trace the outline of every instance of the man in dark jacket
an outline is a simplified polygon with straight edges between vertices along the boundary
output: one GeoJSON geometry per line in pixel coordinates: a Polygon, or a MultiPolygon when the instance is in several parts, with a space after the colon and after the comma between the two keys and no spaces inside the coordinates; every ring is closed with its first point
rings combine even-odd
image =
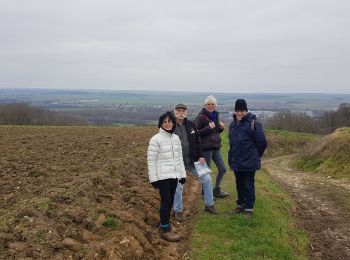
{"type": "Polygon", "coordinates": [[[261,168],[261,158],[267,146],[266,138],[261,124],[256,121],[256,116],[253,114],[248,112],[246,101],[242,99],[237,99],[235,106],[235,113],[233,117],[233,121],[230,126],[229,131],[229,137],[230,147],[228,155],[228,163],[231,169],[234,171],[236,179],[236,186],[238,197],[236,210],[235,208],[235,213],[243,213],[248,218],[252,217],[253,213],[253,209],[255,202],[255,188],[254,183],[255,171],[261,168]]]}
{"type": "MultiPolygon", "coordinates": [[[[182,104],[177,104],[175,107],[175,111],[176,123],[175,134],[179,136],[181,142],[183,154],[183,158],[186,171],[190,172],[200,178],[204,194],[205,210],[210,213],[214,214],[218,213],[214,205],[213,193],[212,186],[212,180],[210,174],[206,174],[199,177],[199,174],[197,172],[194,166],[194,162],[198,161],[203,164],[205,164],[205,160],[200,149],[199,142],[199,138],[198,133],[195,127],[194,123],[186,118],[187,114],[187,109],[186,105],[182,104]]],[[[184,183],[178,182],[174,198],[173,208],[176,220],[182,223],[183,219],[183,213],[182,196],[184,183]]]]}
{"type": "Polygon", "coordinates": [[[203,152],[203,155],[209,167],[212,158],[218,169],[218,173],[216,179],[215,187],[213,193],[215,198],[225,198],[229,194],[221,190],[220,185],[224,175],[226,171],[226,167],[222,158],[220,150],[221,144],[221,139],[220,134],[224,129],[224,124],[220,120],[219,116],[219,112],[215,110],[217,105],[217,102],[214,96],[210,95],[205,99],[204,103],[204,107],[198,115],[195,120],[195,125],[198,131],[200,138],[200,145],[203,152]]]}

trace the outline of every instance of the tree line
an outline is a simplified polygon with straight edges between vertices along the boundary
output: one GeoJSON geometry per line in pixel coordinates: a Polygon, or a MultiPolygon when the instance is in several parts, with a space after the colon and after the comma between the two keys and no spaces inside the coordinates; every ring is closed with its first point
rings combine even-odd
{"type": "MultiPolygon", "coordinates": [[[[0,124],[5,125],[97,125],[111,125],[117,123],[128,123],[141,125],[156,121],[159,114],[159,108],[153,107],[142,107],[137,109],[137,111],[124,111],[112,109],[95,109],[79,111],[56,112],[46,109],[34,107],[24,103],[15,103],[11,104],[0,105],[0,124]]],[[[350,103],[343,103],[334,111],[327,111],[317,117],[311,117],[304,113],[296,113],[286,110],[278,112],[271,118],[266,120],[261,120],[265,128],[280,130],[320,134],[327,134],[340,127],[350,127],[350,103]]]]}
{"type": "Polygon", "coordinates": [[[88,125],[85,121],[77,117],[70,116],[59,112],[56,112],[45,109],[34,107],[32,107],[25,103],[14,103],[10,104],[0,105],[0,125],[69,125],[88,125]]]}
{"type": "Polygon", "coordinates": [[[350,127],[350,103],[343,103],[334,111],[328,111],[324,113],[317,117],[311,117],[303,113],[293,113],[289,111],[281,111],[276,113],[273,117],[269,119],[264,122],[265,127],[270,129],[283,130],[319,134],[327,134],[332,132],[336,129],[342,127],[350,127]]]}

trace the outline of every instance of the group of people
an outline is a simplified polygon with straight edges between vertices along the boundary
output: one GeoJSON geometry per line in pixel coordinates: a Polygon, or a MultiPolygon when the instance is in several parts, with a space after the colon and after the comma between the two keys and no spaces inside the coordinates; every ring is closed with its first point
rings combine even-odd
{"type": "MultiPolygon", "coordinates": [[[[187,106],[183,104],[177,104],[173,112],[167,112],[160,116],[158,123],[159,132],[150,139],[147,155],[148,170],[149,180],[154,188],[159,189],[160,199],[160,224],[161,236],[164,240],[175,242],[182,238],[173,231],[170,220],[172,210],[176,221],[184,221],[182,199],[184,186],[186,182],[186,171],[200,178],[205,207],[205,211],[211,214],[219,214],[214,205],[214,198],[226,198],[229,194],[221,189],[221,183],[226,171],[225,164],[221,154],[221,134],[225,127],[216,110],[217,102],[214,96],[210,95],[205,99],[203,108],[197,116],[194,122],[187,119],[187,106]],[[200,174],[194,165],[198,164],[210,167],[212,160],[218,169],[214,189],[211,174],[200,174]]],[[[228,164],[235,174],[237,195],[236,206],[233,213],[243,215],[248,218],[252,218],[255,199],[255,187],[254,183],[255,171],[261,168],[260,159],[267,146],[266,138],[261,124],[256,121],[256,116],[248,111],[246,101],[238,98],[235,103],[235,111],[229,129],[229,140],[230,146],[228,154],[228,164]]]]}

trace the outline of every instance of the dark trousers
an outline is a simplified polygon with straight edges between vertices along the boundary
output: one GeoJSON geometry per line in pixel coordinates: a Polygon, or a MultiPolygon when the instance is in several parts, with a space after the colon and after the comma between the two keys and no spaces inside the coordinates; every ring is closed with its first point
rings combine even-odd
{"type": "Polygon", "coordinates": [[[160,207],[160,213],[161,225],[165,225],[169,224],[170,217],[170,213],[173,205],[174,197],[178,181],[177,179],[166,179],[162,180],[159,180],[158,183],[159,190],[161,202],[160,207]]]}
{"type": "Polygon", "coordinates": [[[254,186],[255,181],[254,179],[255,175],[255,171],[234,171],[236,180],[236,186],[238,198],[237,199],[237,206],[242,207],[247,210],[252,210],[254,206],[255,202],[255,184],[254,186]]]}

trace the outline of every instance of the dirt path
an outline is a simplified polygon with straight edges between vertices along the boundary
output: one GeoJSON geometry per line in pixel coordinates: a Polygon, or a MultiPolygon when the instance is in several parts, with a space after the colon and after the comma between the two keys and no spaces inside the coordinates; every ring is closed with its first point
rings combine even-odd
{"type": "Polygon", "coordinates": [[[310,240],[309,257],[312,259],[350,259],[350,181],[347,179],[335,180],[327,176],[320,175],[313,173],[306,173],[295,170],[289,166],[293,156],[285,156],[264,161],[264,167],[289,193],[295,203],[294,205],[293,212],[298,222],[307,233],[310,240]]]}

